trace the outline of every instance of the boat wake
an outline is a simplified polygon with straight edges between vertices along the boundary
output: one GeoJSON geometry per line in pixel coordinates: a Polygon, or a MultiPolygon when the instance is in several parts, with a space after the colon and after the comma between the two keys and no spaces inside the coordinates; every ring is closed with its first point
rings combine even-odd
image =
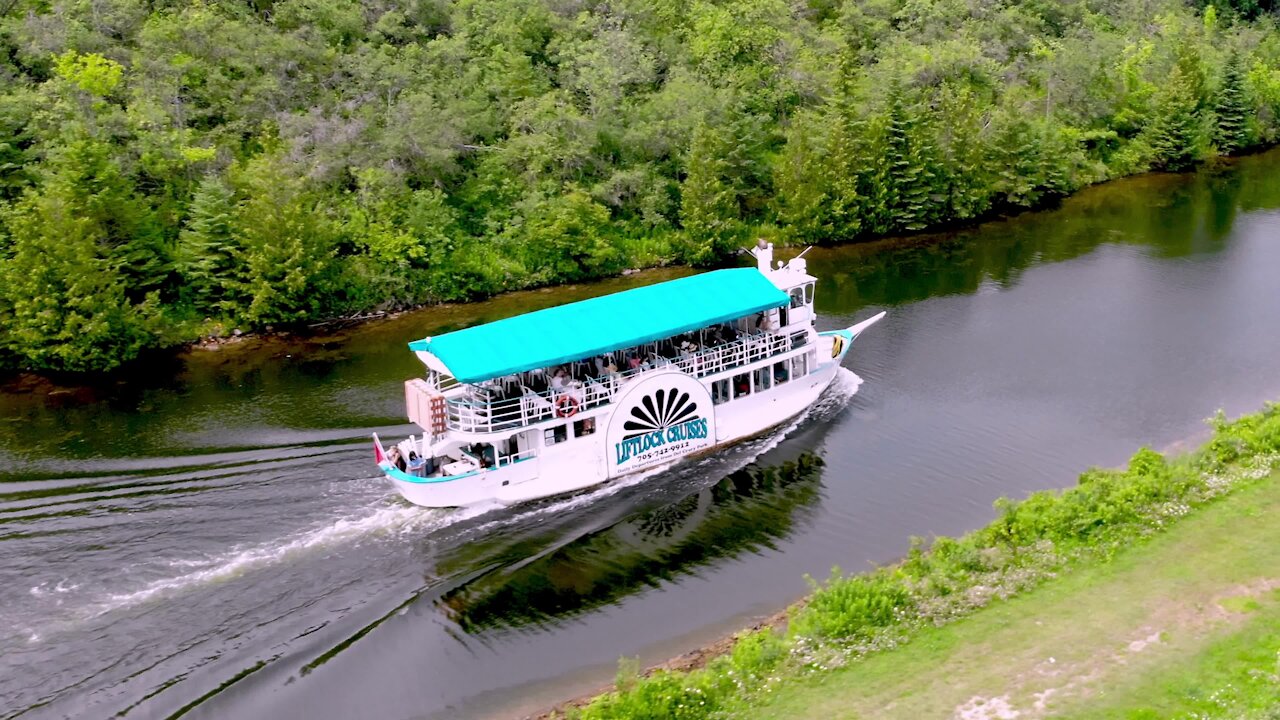
{"type": "MultiPolygon", "coordinates": [[[[697,482],[736,471],[779,445],[787,435],[807,422],[824,421],[843,409],[863,381],[854,373],[842,368],[826,391],[810,409],[767,433],[695,461],[676,461],[573,496],[508,508],[496,503],[451,510],[430,509],[407,504],[387,489],[372,505],[275,540],[233,547],[225,552],[205,557],[170,558],[156,563],[170,571],[132,591],[105,593],[89,606],[85,620],[234,580],[248,574],[369,539],[417,540],[482,517],[486,522],[462,526],[467,535],[478,535],[582,507],[624,491],[630,491],[657,476],[671,474],[697,482]]],[[[30,588],[31,596],[58,594],[80,587],[65,581],[54,587],[44,584],[30,588]]]]}

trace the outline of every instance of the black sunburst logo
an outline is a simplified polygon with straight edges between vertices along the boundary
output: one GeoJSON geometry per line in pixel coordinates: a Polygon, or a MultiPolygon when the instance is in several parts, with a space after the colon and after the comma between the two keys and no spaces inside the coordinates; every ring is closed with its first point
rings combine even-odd
{"type": "Polygon", "coordinates": [[[665,390],[659,390],[643,398],[640,405],[633,407],[630,412],[631,418],[624,423],[625,439],[656,431],[663,431],[682,422],[696,417],[697,405],[691,401],[689,393],[670,388],[665,390]]]}

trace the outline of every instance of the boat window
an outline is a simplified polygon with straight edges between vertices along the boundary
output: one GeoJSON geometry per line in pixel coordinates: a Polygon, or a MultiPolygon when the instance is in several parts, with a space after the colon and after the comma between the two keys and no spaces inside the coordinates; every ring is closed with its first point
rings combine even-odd
{"type": "Polygon", "coordinates": [[[780,327],[784,327],[790,324],[789,315],[789,307],[783,306],[778,308],[778,318],[780,327]]]}
{"type": "Polygon", "coordinates": [[[754,371],[754,383],[756,392],[767,390],[771,387],[771,371],[769,367],[765,366],[754,371]]]}
{"type": "Polygon", "coordinates": [[[575,438],[582,437],[593,434],[596,431],[595,418],[585,418],[573,423],[574,435],[575,438]]]}
{"type": "Polygon", "coordinates": [[[806,355],[799,355],[791,358],[791,377],[802,377],[807,374],[806,359],[806,355]]]}
{"type": "Polygon", "coordinates": [[[730,397],[729,380],[727,378],[712,382],[712,396],[713,404],[718,405],[729,401],[730,397]]]}
{"type": "Polygon", "coordinates": [[[792,348],[798,348],[804,346],[807,341],[807,333],[803,332],[799,332],[791,335],[791,344],[792,348]]]}
{"type": "Polygon", "coordinates": [[[747,395],[751,393],[750,380],[750,373],[743,373],[733,376],[733,397],[736,399],[747,395]]]}
{"type": "Polygon", "coordinates": [[[805,303],[810,305],[814,303],[815,283],[809,283],[804,287],[805,297],[805,303]]]}
{"type": "Polygon", "coordinates": [[[554,427],[544,429],[544,445],[551,446],[563,442],[567,440],[567,426],[562,424],[554,427]]]}
{"type": "Polygon", "coordinates": [[[790,376],[788,362],[785,360],[777,362],[773,366],[773,376],[774,384],[777,385],[787,382],[790,376]]]}
{"type": "Polygon", "coordinates": [[[799,287],[791,290],[790,293],[790,307],[795,308],[802,307],[805,303],[805,293],[804,289],[799,287]]]}

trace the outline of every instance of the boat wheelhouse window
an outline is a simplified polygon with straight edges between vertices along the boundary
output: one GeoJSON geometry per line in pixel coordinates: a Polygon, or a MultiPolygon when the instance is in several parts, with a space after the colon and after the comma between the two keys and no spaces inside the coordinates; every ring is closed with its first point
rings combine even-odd
{"type": "Polygon", "coordinates": [[[596,430],[596,422],[595,418],[584,418],[584,419],[573,422],[574,437],[577,438],[593,434],[596,430]]]}
{"type": "Polygon", "coordinates": [[[805,299],[805,303],[809,305],[813,304],[815,292],[815,283],[809,283],[804,286],[805,299]]]}
{"type": "Polygon", "coordinates": [[[733,397],[736,399],[747,395],[751,393],[750,380],[750,373],[741,373],[733,377],[733,397]]]}
{"type": "Polygon", "coordinates": [[[771,380],[772,376],[769,366],[757,368],[754,372],[754,384],[756,392],[767,390],[771,387],[771,380]]]}
{"type": "Polygon", "coordinates": [[[794,378],[802,377],[807,375],[807,370],[806,355],[799,355],[791,358],[791,376],[794,378]]]}
{"type": "Polygon", "coordinates": [[[544,443],[547,447],[564,442],[568,439],[567,430],[567,425],[562,424],[544,430],[544,443]]]}
{"type": "Polygon", "coordinates": [[[784,360],[778,362],[773,365],[773,376],[774,384],[777,385],[787,382],[790,378],[789,365],[788,361],[784,360]]]}
{"type": "Polygon", "coordinates": [[[806,304],[805,296],[805,292],[803,288],[798,287],[790,290],[790,308],[799,308],[806,304]]]}
{"type": "Polygon", "coordinates": [[[730,397],[729,383],[729,379],[722,379],[713,382],[711,391],[713,404],[718,405],[729,401],[730,397]]]}
{"type": "Polygon", "coordinates": [[[804,346],[807,342],[807,333],[802,331],[803,332],[798,332],[791,335],[791,348],[798,348],[804,346]]]}

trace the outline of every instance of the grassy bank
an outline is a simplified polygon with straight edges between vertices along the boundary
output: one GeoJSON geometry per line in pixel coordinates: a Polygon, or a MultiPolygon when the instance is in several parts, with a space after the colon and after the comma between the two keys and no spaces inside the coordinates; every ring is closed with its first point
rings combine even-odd
{"type": "Polygon", "coordinates": [[[620,672],[619,689],[569,713],[579,718],[822,717],[1006,717],[1065,713],[1081,717],[1253,716],[1278,698],[1276,649],[1280,647],[1280,584],[1269,574],[1280,555],[1280,528],[1268,520],[1280,501],[1274,470],[1280,462],[1280,405],[1269,405],[1264,411],[1229,422],[1217,417],[1212,439],[1194,453],[1172,459],[1142,448],[1123,470],[1088,470],[1070,491],[1037,493],[1022,501],[999,501],[1000,517],[990,525],[958,539],[939,538],[894,566],[849,578],[835,574],[791,615],[784,632],[759,631],[742,636],[728,653],[689,673],[658,672],[643,678],[620,672]]]}

